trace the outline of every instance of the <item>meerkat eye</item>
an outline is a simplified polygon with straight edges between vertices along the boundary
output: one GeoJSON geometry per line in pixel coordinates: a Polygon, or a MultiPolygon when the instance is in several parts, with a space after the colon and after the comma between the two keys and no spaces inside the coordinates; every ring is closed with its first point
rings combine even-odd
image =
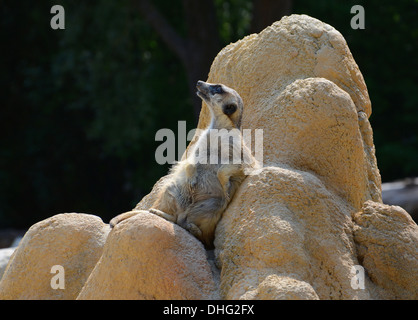
{"type": "Polygon", "coordinates": [[[223,90],[221,85],[214,85],[210,87],[210,91],[213,95],[216,94],[220,94],[224,93],[224,90],[223,90]]]}
{"type": "Polygon", "coordinates": [[[229,115],[233,114],[236,111],[237,107],[237,106],[233,104],[223,105],[223,110],[224,114],[229,115]]]}

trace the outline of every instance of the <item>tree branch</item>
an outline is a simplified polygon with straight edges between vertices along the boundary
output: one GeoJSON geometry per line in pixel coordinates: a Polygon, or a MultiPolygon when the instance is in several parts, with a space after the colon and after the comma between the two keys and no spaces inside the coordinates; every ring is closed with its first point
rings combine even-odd
{"type": "Polygon", "coordinates": [[[187,48],[189,43],[181,37],[167,21],[160,13],[156,7],[151,3],[147,0],[138,0],[140,1],[133,0],[132,3],[137,7],[144,17],[150,24],[168,46],[172,50],[176,53],[184,64],[186,64],[188,60],[188,52],[187,48]]]}

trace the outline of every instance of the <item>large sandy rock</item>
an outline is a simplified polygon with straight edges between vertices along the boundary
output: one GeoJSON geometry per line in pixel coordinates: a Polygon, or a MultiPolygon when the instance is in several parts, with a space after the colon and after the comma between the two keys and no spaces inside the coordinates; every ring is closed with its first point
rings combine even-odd
{"type": "Polygon", "coordinates": [[[385,289],[386,298],[393,299],[418,299],[418,227],[409,214],[400,207],[385,205],[378,203],[367,201],[361,211],[353,215],[355,223],[354,234],[354,239],[358,247],[359,259],[367,271],[370,278],[381,287],[385,289]]]}
{"type": "Polygon", "coordinates": [[[203,245],[184,229],[144,210],[142,213],[120,223],[111,232],[106,243],[103,254],[77,299],[213,299],[217,297],[215,284],[203,245]]]}
{"type": "Polygon", "coordinates": [[[250,176],[241,187],[217,227],[215,242],[219,266],[222,271],[220,287],[222,297],[231,299],[418,299],[418,227],[409,215],[402,208],[369,201],[357,212],[347,201],[328,189],[320,179],[310,173],[289,168],[289,167],[264,167],[259,175],[250,176]],[[353,269],[359,266],[365,267],[364,289],[353,285],[356,281],[353,269]]]}
{"type": "Polygon", "coordinates": [[[216,239],[215,244],[221,269],[221,294],[226,299],[245,299],[259,297],[266,299],[366,299],[370,297],[370,290],[356,290],[351,287],[351,270],[354,265],[359,265],[352,233],[351,206],[343,199],[329,190],[316,176],[306,172],[284,167],[265,167],[259,175],[249,176],[241,187],[226,211],[216,231],[216,239]],[[266,284],[271,288],[267,291],[266,284]]]}
{"type": "MultiPolygon", "coordinates": [[[[364,266],[366,270],[364,290],[352,285],[353,267],[360,265],[353,236],[352,214],[361,210],[364,202],[370,200],[381,202],[381,185],[374,152],[372,132],[368,118],[371,113],[370,103],[363,79],[343,37],[335,29],[311,17],[294,15],[284,18],[257,35],[252,35],[222,50],[213,63],[208,81],[225,83],[239,91],[245,101],[244,128],[264,129],[264,163],[267,167],[257,176],[250,176],[241,187],[217,228],[216,243],[218,262],[221,269],[221,295],[226,298],[266,298],[277,299],[288,298],[353,299],[388,298],[388,292],[396,292],[392,297],[413,298],[416,291],[416,282],[410,280],[418,277],[415,258],[404,259],[402,265],[395,266],[394,261],[404,255],[415,257],[418,249],[414,241],[387,241],[387,245],[394,249],[369,245],[378,238],[394,239],[389,236],[395,232],[406,232],[406,239],[416,239],[413,226],[406,230],[400,223],[381,227],[373,233],[367,231],[369,254],[364,253],[369,260],[364,266]],[[388,256],[394,257],[390,266],[371,262],[388,256]],[[387,268],[392,272],[389,278],[387,268]],[[410,270],[401,277],[404,270],[410,270]],[[400,273],[393,272],[398,267],[400,273]]],[[[199,126],[205,127],[209,120],[208,109],[204,104],[199,126]]]]}
{"type": "MultiPolygon", "coordinates": [[[[359,70],[342,35],[329,25],[305,15],[293,15],[275,23],[258,34],[254,34],[224,48],[218,55],[212,65],[208,81],[225,83],[238,91],[242,97],[245,104],[243,123],[244,128],[264,130],[264,165],[288,164],[295,168],[315,172],[329,188],[333,188],[359,209],[365,200],[381,201],[380,187],[381,183],[374,153],[372,133],[368,119],[371,113],[371,105],[365,83],[359,70]],[[349,127],[340,134],[339,130],[347,124],[349,127]],[[306,82],[296,80],[316,78],[306,82]],[[327,83],[318,78],[328,79],[327,83]]],[[[204,127],[209,123],[210,113],[204,102],[199,127],[204,127]]]]}
{"type": "Polygon", "coordinates": [[[59,214],[35,224],[28,230],[11,258],[0,283],[0,299],[76,299],[87,278],[99,259],[110,227],[103,223],[99,217],[85,214],[67,213],[69,214],[59,214]],[[51,281],[55,283],[53,277],[58,275],[57,271],[51,272],[51,268],[56,265],[64,267],[64,289],[53,289],[51,281]]]}
{"type": "MultiPolygon", "coordinates": [[[[371,104],[363,78],[342,35],[329,25],[305,15],[292,15],[277,22],[260,33],[251,35],[224,48],[213,61],[208,82],[223,83],[237,90],[244,100],[243,128],[263,129],[264,143],[264,168],[259,174],[248,177],[225,212],[217,228],[215,241],[217,262],[220,272],[220,294],[223,299],[366,299],[414,296],[413,281],[408,284],[394,273],[390,282],[373,274],[387,271],[378,271],[383,265],[365,263],[364,289],[352,285],[357,268],[364,260],[363,256],[358,257],[358,242],[354,241],[354,229],[360,227],[351,220],[353,215],[361,211],[365,201],[381,202],[381,181],[376,161],[372,130],[368,119],[371,114],[371,104]]],[[[155,184],[153,191],[137,205],[137,209],[149,209],[165,177],[155,184]]],[[[368,235],[371,244],[373,237],[386,237],[393,232],[400,232],[400,223],[368,235]]],[[[198,128],[206,128],[211,120],[208,107],[203,103],[198,128]]],[[[409,277],[418,277],[413,258],[401,268],[410,270],[409,277]]],[[[397,242],[400,256],[403,250],[409,255],[417,251],[416,245],[402,250],[403,242],[397,242]]],[[[384,256],[387,249],[375,247],[375,256],[384,256]]],[[[196,135],[189,146],[197,140],[196,135]]]]}

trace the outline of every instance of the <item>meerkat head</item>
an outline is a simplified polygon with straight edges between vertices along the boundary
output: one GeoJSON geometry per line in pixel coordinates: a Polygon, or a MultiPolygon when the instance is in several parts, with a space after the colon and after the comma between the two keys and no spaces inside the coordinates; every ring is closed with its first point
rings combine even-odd
{"type": "Polygon", "coordinates": [[[217,84],[207,83],[202,81],[198,81],[196,86],[198,91],[197,90],[197,94],[202,100],[206,102],[212,113],[213,117],[217,118],[221,118],[228,119],[238,129],[240,129],[243,110],[243,103],[242,99],[238,93],[234,90],[222,84],[217,84]]]}

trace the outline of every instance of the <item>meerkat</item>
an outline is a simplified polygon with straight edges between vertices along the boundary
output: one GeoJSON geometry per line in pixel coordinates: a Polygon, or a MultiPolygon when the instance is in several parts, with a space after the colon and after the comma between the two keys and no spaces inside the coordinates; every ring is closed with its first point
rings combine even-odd
{"type": "MultiPolygon", "coordinates": [[[[207,105],[211,113],[211,121],[209,127],[203,131],[184,159],[174,165],[171,169],[167,180],[157,196],[156,200],[148,211],[179,225],[187,230],[202,242],[208,250],[213,248],[214,233],[217,224],[239,186],[247,175],[248,168],[257,168],[257,163],[251,152],[244,144],[241,133],[241,123],[243,111],[243,101],[239,94],[234,90],[222,84],[215,84],[197,81],[197,94],[207,105]],[[225,147],[227,152],[225,157],[225,147]]],[[[140,212],[134,210],[115,217],[109,222],[112,228],[118,223],[140,212]]]]}

